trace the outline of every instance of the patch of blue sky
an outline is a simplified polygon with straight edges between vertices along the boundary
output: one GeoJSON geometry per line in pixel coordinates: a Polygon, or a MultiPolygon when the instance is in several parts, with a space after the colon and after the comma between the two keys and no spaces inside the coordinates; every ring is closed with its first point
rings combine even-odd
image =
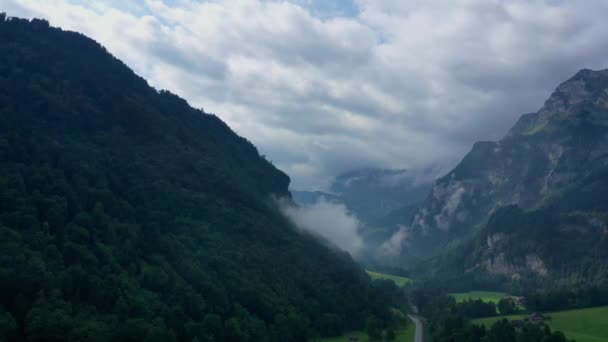
{"type": "MultiPolygon", "coordinates": [[[[325,20],[338,17],[356,17],[360,11],[354,0],[286,0],[292,3],[296,4],[305,8],[314,16],[325,20]]],[[[150,14],[148,6],[145,0],[123,1],[125,0],[99,0],[95,1],[85,0],[67,0],[71,3],[81,5],[90,9],[102,11],[105,8],[111,8],[135,15],[140,16],[150,14]]],[[[164,4],[170,7],[179,7],[185,3],[194,1],[205,2],[217,2],[220,0],[161,0],[164,4]]],[[[284,1],[282,0],[261,0],[264,1],[284,1]]]]}
{"type": "MultiPolygon", "coordinates": [[[[83,0],[68,0],[68,2],[76,5],[80,5],[91,10],[101,12],[105,9],[110,8],[123,12],[128,13],[139,16],[150,14],[146,1],[142,0],[129,1],[119,0],[99,0],[95,1],[83,0]]],[[[164,1],[168,4],[176,1],[164,1]]]]}
{"type": "Polygon", "coordinates": [[[360,11],[354,0],[291,0],[291,2],[306,8],[316,17],[323,19],[329,19],[337,17],[356,17],[360,11]]]}

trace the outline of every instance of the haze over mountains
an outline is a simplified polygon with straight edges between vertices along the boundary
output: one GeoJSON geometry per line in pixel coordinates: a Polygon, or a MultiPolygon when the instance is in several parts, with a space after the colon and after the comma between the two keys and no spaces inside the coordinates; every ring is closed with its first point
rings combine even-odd
{"type": "Polygon", "coordinates": [[[308,209],[310,215],[315,215],[315,211],[324,208],[334,208],[336,221],[328,220],[318,229],[325,229],[324,235],[332,241],[341,238],[332,234],[333,230],[341,230],[338,217],[354,219],[357,223],[351,230],[351,235],[360,240],[361,250],[357,255],[358,260],[371,266],[384,264],[384,256],[380,254],[379,246],[399,230],[399,225],[410,220],[417,209],[422,203],[428,194],[434,181],[441,173],[441,167],[430,167],[420,170],[391,170],[367,168],[349,171],[336,176],[328,192],[291,190],[295,202],[308,209]]]}
{"type": "Polygon", "coordinates": [[[331,186],[332,193],[294,191],[294,199],[305,206],[320,200],[344,205],[349,213],[360,220],[359,235],[365,248],[360,260],[369,265],[377,267],[421,268],[424,275],[435,278],[459,279],[464,283],[477,282],[479,286],[532,287],[549,278],[551,286],[591,284],[601,284],[607,280],[606,245],[608,240],[605,207],[608,153],[608,70],[582,70],[558,87],[538,112],[523,115],[503,139],[497,142],[478,142],[456,167],[435,181],[432,172],[425,170],[426,178],[416,177],[416,173],[402,170],[361,169],[339,175],[331,186]]]}
{"type": "Polygon", "coordinates": [[[545,281],[551,278],[550,287],[568,283],[573,285],[606,283],[608,273],[607,253],[608,233],[606,222],[608,186],[608,70],[582,70],[558,87],[538,112],[523,115],[505,137],[497,142],[478,142],[457,166],[434,184],[430,193],[411,221],[405,222],[398,233],[397,258],[401,264],[437,256],[430,273],[443,276],[501,279],[504,284],[513,282],[519,285],[538,286],[537,280],[545,281]],[[456,248],[446,253],[450,246],[456,248]]]}
{"type": "Polygon", "coordinates": [[[530,99],[549,92],[543,71],[517,78],[518,65],[544,65],[553,58],[524,62],[555,51],[555,47],[521,35],[521,21],[549,30],[548,37],[578,37],[558,51],[566,56],[545,70],[572,70],[564,65],[604,65],[608,45],[594,37],[608,28],[603,22],[584,25],[582,18],[597,18],[597,12],[567,12],[578,7],[569,2],[539,1],[533,17],[526,17],[530,2],[425,2],[357,1],[348,17],[323,18],[309,10],[315,1],[176,2],[148,1],[144,3],[55,1],[51,3],[8,0],[1,3],[28,15],[46,10],[67,23],[79,22],[86,28],[101,15],[114,34],[134,32],[120,44],[151,43],[122,51],[143,51],[155,56],[144,61],[146,74],[178,72],[180,62],[194,78],[210,82],[186,86],[214,105],[225,102],[230,126],[216,115],[196,108],[172,92],[155,88],[97,42],[83,34],[53,27],[44,19],[22,19],[0,12],[0,341],[109,341],[304,342],[366,334],[370,341],[390,341],[407,330],[408,314],[422,315],[426,326],[416,328],[431,341],[509,342],[528,341],[566,342],[566,337],[543,323],[502,320],[486,329],[473,323],[473,318],[520,312],[548,311],[608,305],[608,70],[582,69],[556,87],[538,111],[522,115],[500,140],[470,143],[470,139],[495,135],[530,99]],[[383,22],[441,22],[428,15],[429,3],[453,21],[429,26],[434,49],[406,50],[417,58],[402,59],[400,39],[411,42],[411,36],[382,28],[383,22]],[[447,50],[438,43],[464,29],[490,41],[483,50],[459,40],[477,59],[451,55],[448,61],[432,58],[447,50]],[[457,302],[453,291],[500,290],[498,306],[481,299],[457,302]],[[177,43],[181,53],[167,52],[171,64],[154,64],[156,52],[177,43]],[[253,138],[265,141],[260,149],[232,129],[256,126],[253,138]],[[292,180],[282,167],[298,178],[296,184],[326,191],[289,190],[292,180]],[[491,35],[471,30],[479,12],[491,35]],[[118,16],[124,24],[145,22],[145,28],[120,26],[110,20],[118,16]],[[538,49],[527,52],[517,40],[538,43],[538,49]],[[393,17],[369,18],[372,13],[388,13],[400,9],[393,17]],[[233,15],[246,17],[247,25],[236,26],[233,15]],[[319,45],[336,55],[314,55],[319,45]],[[470,151],[461,158],[461,144],[471,144],[470,151]],[[223,41],[207,45],[200,35],[223,41]],[[452,157],[460,161],[452,168],[444,168],[452,157]],[[477,134],[483,126],[493,133],[477,134]],[[286,157],[275,164],[271,158],[286,157]]]}
{"type": "Polygon", "coordinates": [[[326,201],[343,203],[360,219],[369,224],[373,224],[382,220],[393,212],[407,207],[414,206],[422,201],[426,196],[430,186],[441,172],[440,168],[429,168],[422,170],[394,170],[374,169],[370,168],[353,170],[337,175],[329,188],[329,192],[317,191],[304,191],[292,190],[293,198],[302,205],[311,204],[323,197],[326,201]]]}

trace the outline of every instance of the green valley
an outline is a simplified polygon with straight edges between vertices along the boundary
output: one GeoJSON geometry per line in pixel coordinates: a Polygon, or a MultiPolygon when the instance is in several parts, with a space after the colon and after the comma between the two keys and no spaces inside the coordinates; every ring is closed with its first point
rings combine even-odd
{"type": "Polygon", "coordinates": [[[509,297],[509,295],[505,293],[500,292],[482,291],[468,291],[470,292],[454,293],[449,294],[454,297],[458,303],[463,301],[472,299],[473,300],[480,299],[485,302],[492,302],[497,304],[501,299],[509,297]]]}
{"type": "Polygon", "coordinates": [[[608,0],[464,1],[179,0],[90,0],[0,0],[0,342],[608,342],[608,68],[608,19],[608,0]]]}
{"type": "MultiPolygon", "coordinates": [[[[369,342],[370,340],[368,336],[365,332],[361,331],[353,331],[338,337],[326,338],[320,340],[320,342],[351,342],[354,340],[351,338],[356,338],[358,342],[369,342]]],[[[398,342],[414,342],[415,331],[415,327],[413,322],[408,319],[407,326],[396,329],[395,334],[393,341],[398,342]]]]}
{"type": "MultiPolygon", "coordinates": [[[[553,329],[564,332],[568,338],[574,339],[578,342],[603,342],[608,341],[608,307],[598,307],[594,308],[589,308],[573,310],[550,312],[544,314],[549,317],[547,324],[553,329]]],[[[513,315],[509,316],[503,316],[479,319],[474,320],[475,323],[482,324],[488,327],[495,322],[504,318],[511,320],[523,319],[527,315],[513,315]]]]}
{"type": "Polygon", "coordinates": [[[368,269],[367,274],[369,274],[372,279],[383,279],[390,280],[394,281],[396,285],[400,287],[411,284],[413,282],[411,279],[404,277],[393,275],[382,273],[370,271],[368,269]]]}

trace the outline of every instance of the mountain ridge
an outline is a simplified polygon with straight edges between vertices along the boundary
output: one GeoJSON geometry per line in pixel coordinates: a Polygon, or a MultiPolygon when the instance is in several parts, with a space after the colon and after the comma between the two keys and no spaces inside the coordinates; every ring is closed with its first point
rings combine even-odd
{"type": "Polygon", "coordinates": [[[505,283],[515,283],[522,287],[525,280],[530,282],[524,286],[542,286],[535,280],[551,278],[554,284],[572,284],[581,279],[602,283],[606,279],[605,263],[585,261],[594,256],[601,259],[602,247],[606,238],[606,206],[601,203],[606,199],[605,184],[607,180],[608,150],[608,70],[582,70],[557,88],[538,112],[523,115],[504,138],[496,142],[478,142],[456,167],[434,185],[432,193],[406,231],[408,235],[403,248],[423,258],[435,257],[435,272],[444,276],[484,279],[491,282],[490,278],[506,278],[505,283]],[[437,253],[441,248],[452,250],[446,253],[437,253]],[[556,254],[559,249],[565,256],[556,254]],[[421,246],[431,251],[421,251],[421,246]]]}
{"type": "Polygon", "coordinates": [[[9,18],[0,15],[0,273],[0,339],[8,341],[116,340],[121,341],[304,341],[313,336],[336,336],[346,330],[361,329],[369,317],[383,323],[390,319],[389,300],[347,253],[328,248],[313,236],[295,229],[270,198],[274,196],[288,196],[289,177],[260,156],[255,146],[232,131],[220,118],[190,107],[186,101],[167,91],[157,91],[95,41],[81,34],[50,27],[47,21],[9,18]]]}

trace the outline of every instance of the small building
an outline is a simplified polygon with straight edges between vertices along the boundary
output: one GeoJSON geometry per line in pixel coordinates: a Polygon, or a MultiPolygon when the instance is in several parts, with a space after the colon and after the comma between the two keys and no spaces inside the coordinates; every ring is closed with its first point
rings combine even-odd
{"type": "Polygon", "coordinates": [[[521,296],[512,296],[511,298],[514,304],[517,305],[521,306],[525,306],[525,297],[521,296]]]}
{"type": "Polygon", "coordinates": [[[540,313],[533,313],[528,317],[528,321],[535,324],[539,324],[544,322],[545,320],[545,316],[540,313]]]}

